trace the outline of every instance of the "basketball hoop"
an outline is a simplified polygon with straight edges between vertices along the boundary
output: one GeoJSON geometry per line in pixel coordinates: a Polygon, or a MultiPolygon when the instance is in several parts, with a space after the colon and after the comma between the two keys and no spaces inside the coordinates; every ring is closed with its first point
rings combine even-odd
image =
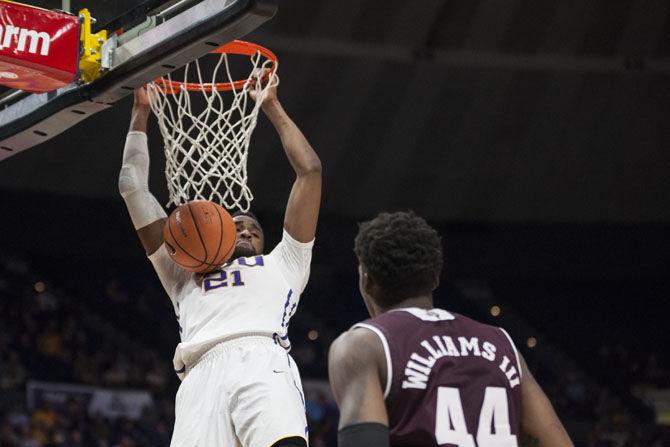
{"type": "Polygon", "coordinates": [[[278,59],[273,52],[257,44],[236,40],[211,52],[218,57],[209,75],[203,74],[208,68],[202,60],[197,60],[183,67],[183,80],[174,80],[172,74],[148,84],[148,93],[152,110],[156,116],[165,146],[166,166],[165,170],[169,194],[169,202],[177,206],[191,200],[202,199],[217,202],[229,209],[249,210],[253,196],[247,184],[247,157],[252,133],[255,128],[260,107],[269,89],[279,83],[276,74],[278,59]],[[244,57],[244,76],[234,75],[230,58],[234,55],[244,57]],[[189,74],[193,75],[195,70],[196,82],[189,82],[189,74]],[[249,92],[255,92],[257,102],[250,98],[249,92]]]}

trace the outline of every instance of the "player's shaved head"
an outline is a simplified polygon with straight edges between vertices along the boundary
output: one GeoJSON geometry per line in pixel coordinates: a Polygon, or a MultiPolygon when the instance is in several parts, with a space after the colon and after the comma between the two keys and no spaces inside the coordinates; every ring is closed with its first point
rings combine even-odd
{"type": "Polygon", "coordinates": [[[443,257],[440,235],[425,220],[411,212],[382,213],[373,219],[360,224],[358,233],[355,239],[354,250],[362,267],[382,292],[372,298],[383,308],[389,308],[406,298],[429,293],[436,287],[443,264],[443,257]]]}

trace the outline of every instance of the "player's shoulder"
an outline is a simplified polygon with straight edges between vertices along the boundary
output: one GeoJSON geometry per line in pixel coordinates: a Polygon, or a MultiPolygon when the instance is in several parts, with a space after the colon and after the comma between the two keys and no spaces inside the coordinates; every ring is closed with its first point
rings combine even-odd
{"type": "Polygon", "coordinates": [[[365,364],[383,354],[383,346],[379,338],[375,333],[360,326],[355,326],[337,337],[331,345],[329,352],[329,362],[333,362],[345,368],[356,368],[362,364],[365,364]]]}
{"type": "Polygon", "coordinates": [[[461,325],[465,325],[485,331],[501,332],[503,329],[497,326],[488,324],[467,316],[453,312],[449,313],[454,317],[454,321],[461,325]]]}
{"type": "Polygon", "coordinates": [[[315,242],[315,238],[307,242],[302,242],[296,239],[285,229],[283,229],[282,234],[282,238],[275,246],[269,254],[277,253],[283,250],[302,251],[311,251],[313,248],[315,242]]]}
{"type": "Polygon", "coordinates": [[[500,343],[510,349],[518,356],[516,346],[512,338],[506,330],[502,327],[481,322],[466,316],[454,314],[457,318],[458,324],[457,331],[470,334],[481,339],[486,339],[495,343],[500,343]]]}
{"type": "Polygon", "coordinates": [[[393,332],[395,331],[403,333],[414,330],[418,327],[432,328],[436,325],[445,325],[450,328],[454,332],[472,333],[477,335],[500,338],[509,338],[504,330],[500,327],[481,322],[470,317],[455,312],[437,308],[428,309],[410,308],[405,308],[386,312],[375,318],[370,320],[370,323],[384,327],[389,331],[393,332]]]}
{"type": "Polygon", "coordinates": [[[371,326],[385,333],[404,333],[408,331],[413,331],[420,327],[434,328],[435,325],[450,324],[456,319],[461,316],[439,308],[429,308],[408,307],[389,310],[365,321],[357,324],[361,326],[371,326]]]}

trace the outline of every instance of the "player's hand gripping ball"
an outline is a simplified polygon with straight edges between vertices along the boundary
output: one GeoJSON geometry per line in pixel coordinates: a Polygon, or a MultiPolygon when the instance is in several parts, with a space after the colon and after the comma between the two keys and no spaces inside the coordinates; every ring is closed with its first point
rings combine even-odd
{"type": "Polygon", "coordinates": [[[236,226],[230,214],[221,206],[210,201],[202,200],[195,200],[179,206],[171,213],[163,228],[163,234],[166,248],[172,260],[186,271],[202,273],[215,270],[231,258],[234,251],[236,239],[236,226]]]}

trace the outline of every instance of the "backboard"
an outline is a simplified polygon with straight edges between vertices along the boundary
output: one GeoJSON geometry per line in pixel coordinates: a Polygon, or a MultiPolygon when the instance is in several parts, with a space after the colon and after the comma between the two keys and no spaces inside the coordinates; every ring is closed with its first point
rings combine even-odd
{"type": "MultiPolygon", "coordinates": [[[[92,31],[107,30],[108,36],[101,49],[102,73],[99,78],[87,83],[77,82],[48,93],[32,94],[4,89],[0,93],[0,160],[48,140],[90,116],[111,106],[143,85],[205,55],[213,49],[250,32],[272,17],[277,9],[278,0],[145,0],[139,3],[131,0],[105,0],[93,2],[72,1],[70,8],[73,12],[89,4],[92,14],[97,20],[92,26],[92,31]]],[[[30,5],[51,9],[61,9],[61,0],[33,0],[30,5]]]]}

